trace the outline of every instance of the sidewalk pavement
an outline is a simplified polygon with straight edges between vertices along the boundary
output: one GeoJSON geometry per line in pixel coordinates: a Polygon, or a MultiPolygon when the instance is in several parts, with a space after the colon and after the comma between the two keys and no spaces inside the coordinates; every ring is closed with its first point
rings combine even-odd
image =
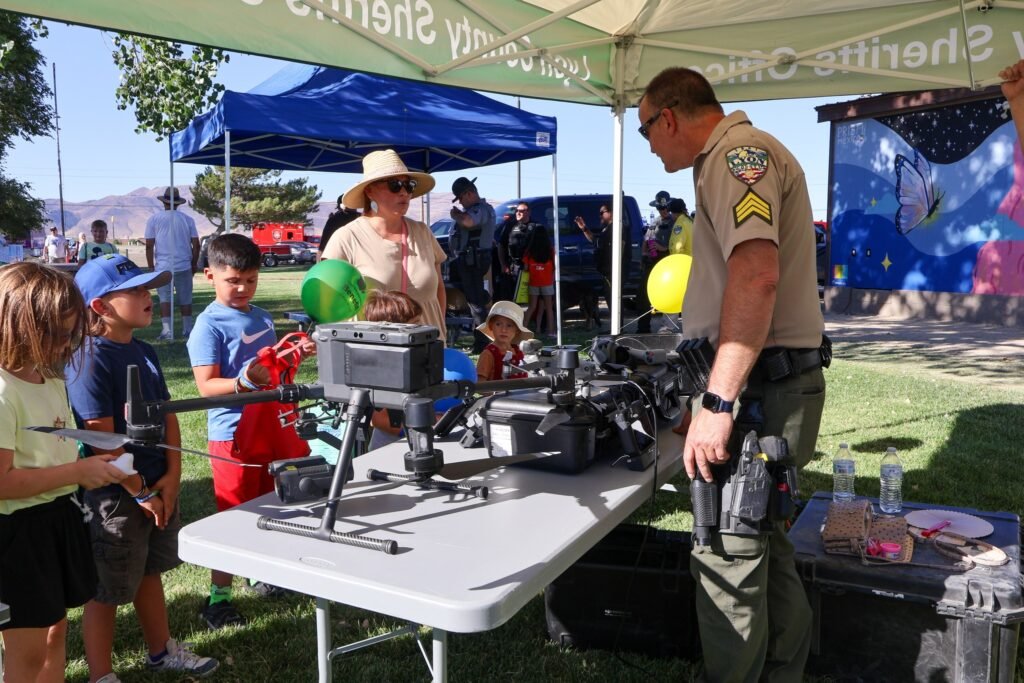
{"type": "Polygon", "coordinates": [[[876,316],[862,316],[825,313],[826,332],[836,346],[834,356],[839,359],[885,363],[914,363],[927,370],[969,381],[994,383],[1006,387],[1021,388],[1024,375],[1024,328],[922,320],[907,320],[876,316]]]}

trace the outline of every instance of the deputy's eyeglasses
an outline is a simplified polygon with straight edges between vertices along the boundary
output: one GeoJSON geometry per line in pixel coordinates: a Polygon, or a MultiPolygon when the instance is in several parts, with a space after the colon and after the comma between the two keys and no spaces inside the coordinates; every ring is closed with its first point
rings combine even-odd
{"type": "Polygon", "coordinates": [[[412,179],[405,180],[393,179],[388,179],[386,182],[388,190],[392,193],[397,194],[404,188],[411,195],[415,190],[418,184],[416,180],[412,179]]]}
{"type": "Polygon", "coordinates": [[[638,129],[639,134],[646,140],[649,140],[650,128],[661,116],[665,110],[674,108],[679,103],[674,100],[671,104],[661,108],[654,114],[642,125],[638,129]]]}
{"type": "Polygon", "coordinates": [[[515,213],[525,213],[529,212],[529,209],[527,208],[523,209],[516,209],[515,213]]]}
{"type": "Polygon", "coordinates": [[[599,212],[601,214],[610,214],[612,213],[611,210],[610,210],[606,208],[602,208],[599,212]]]}

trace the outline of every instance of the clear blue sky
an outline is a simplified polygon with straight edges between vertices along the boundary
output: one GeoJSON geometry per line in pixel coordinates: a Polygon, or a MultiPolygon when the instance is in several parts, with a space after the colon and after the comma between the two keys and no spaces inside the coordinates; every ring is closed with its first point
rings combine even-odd
{"type": "MultiPolygon", "coordinates": [[[[95,200],[145,187],[166,186],[169,176],[167,141],[157,143],[152,135],[135,133],[134,113],[116,109],[113,95],[120,75],[112,60],[111,35],[97,30],[50,22],[50,36],[38,42],[47,63],[47,79],[51,74],[49,63],[57,64],[57,86],[64,199],[68,201],[95,200]]],[[[612,117],[609,108],[523,99],[523,109],[558,118],[558,181],[560,194],[610,192],[612,183],[612,117]]],[[[791,149],[805,169],[815,218],[826,218],[829,124],[818,122],[814,107],[836,99],[804,99],[724,105],[727,112],[742,107],[758,126],[772,133],[791,149]]],[[[625,112],[624,189],[644,206],[663,188],[693,205],[692,175],[689,170],[669,175],[635,130],[639,124],[635,108],[625,112]]],[[[54,138],[39,138],[28,142],[20,141],[7,159],[7,174],[33,186],[35,196],[48,199],[58,197],[57,150],[54,138]]],[[[222,68],[219,79],[228,89],[244,91],[256,85],[282,66],[282,62],[233,53],[231,61],[222,68]]],[[[497,201],[516,196],[516,164],[507,164],[474,170],[482,195],[497,201]]],[[[551,194],[551,160],[547,158],[522,162],[522,195],[551,194]]],[[[353,174],[306,174],[323,192],[324,199],[331,199],[359,180],[353,174]]],[[[203,167],[190,164],[175,164],[175,184],[191,184],[203,167]]],[[[457,174],[438,174],[438,188],[448,188],[457,174]]],[[[493,96],[503,102],[514,103],[513,97],[493,96]]]]}

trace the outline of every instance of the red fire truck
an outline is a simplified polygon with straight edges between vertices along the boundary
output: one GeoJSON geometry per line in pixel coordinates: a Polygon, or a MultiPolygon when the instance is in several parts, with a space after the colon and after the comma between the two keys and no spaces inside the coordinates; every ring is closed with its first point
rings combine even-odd
{"type": "Polygon", "coordinates": [[[311,233],[309,232],[310,228],[301,223],[257,223],[252,230],[252,240],[259,245],[273,245],[283,241],[310,241],[311,233]]]}

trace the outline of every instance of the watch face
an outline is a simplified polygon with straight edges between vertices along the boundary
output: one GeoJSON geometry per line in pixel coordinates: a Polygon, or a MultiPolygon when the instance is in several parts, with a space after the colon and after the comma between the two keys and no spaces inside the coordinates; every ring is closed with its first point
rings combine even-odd
{"type": "Polygon", "coordinates": [[[705,392],[702,399],[702,406],[712,412],[717,413],[724,412],[731,409],[731,403],[725,401],[719,396],[710,392],[705,392]]]}

